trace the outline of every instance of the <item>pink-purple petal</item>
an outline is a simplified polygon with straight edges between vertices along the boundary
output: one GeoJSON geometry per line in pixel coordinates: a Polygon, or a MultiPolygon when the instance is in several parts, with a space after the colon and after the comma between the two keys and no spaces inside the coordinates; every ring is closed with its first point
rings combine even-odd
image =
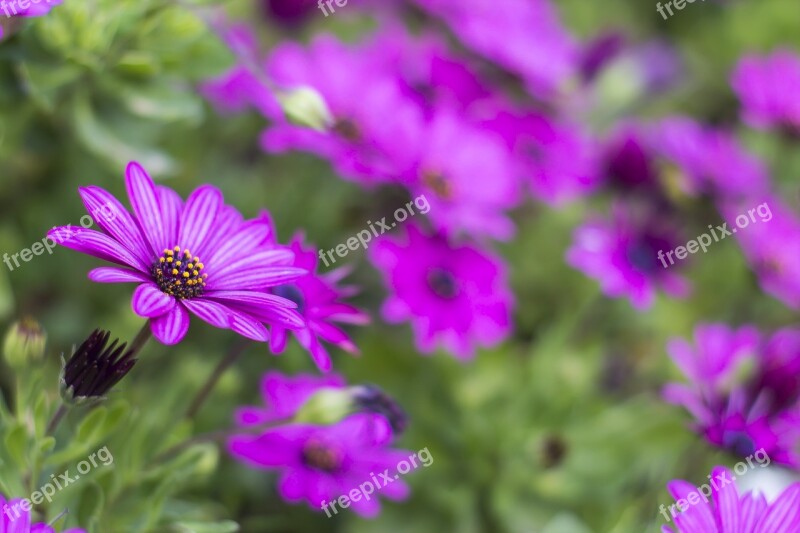
{"type": "Polygon", "coordinates": [[[223,206],[223,200],[222,193],[215,187],[208,185],[204,185],[195,190],[186,201],[181,217],[181,225],[178,239],[181,246],[190,250],[192,254],[203,257],[208,247],[208,240],[212,232],[219,231],[215,226],[218,214],[223,206]]]}
{"type": "Polygon", "coordinates": [[[154,182],[143,168],[136,162],[130,162],[126,170],[126,186],[130,200],[140,226],[149,244],[154,257],[160,256],[162,251],[170,245],[167,239],[166,230],[154,182]]]}
{"type": "Polygon", "coordinates": [[[167,313],[150,321],[152,334],[163,344],[168,345],[174,345],[180,342],[185,336],[188,331],[190,320],[189,314],[183,305],[180,302],[167,313]]]}
{"type": "MultiPolygon", "coordinates": [[[[156,186],[157,194],[163,218],[164,231],[166,236],[166,243],[165,248],[171,248],[178,244],[178,238],[180,223],[180,218],[183,208],[183,201],[177,193],[168,187],[162,186],[156,186]]],[[[156,253],[160,254],[161,250],[156,250],[156,253]]]]}
{"type": "Polygon", "coordinates": [[[100,283],[117,283],[138,282],[138,283],[150,281],[148,276],[137,271],[114,267],[99,267],[90,271],[88,275],[90,280],[100,283]]]}
{"type": "Polygon", "coordinates": [[[183,302],[187,309],[206,322],[216,327],[229,330],[231,321],[230,317],[231,313],[227,307],[220,304],[204,298],[186,300],[183,302]]]}
{"type": "Polygon", "coordinates": [[[48,232],[48,237],[63,246],[98,258],[146,272],[148,267],[129,250],[120,245],[115,239],[101,232],[80,227],[67,226],[53,229],[48,232]]]}
{"type": "Polygon", "coordinates": [[[153,282],[139,285],[134,292],[132,298],[132,307],[135,313],[142,317],[151,318],[158,317],[170,311],[176,304],[176,299],[160,290],[153,282]]]}
{"type": "Polygon", "coordinates": [[[79,193],[88,212],[99,226],[118,241],[121,245],[129,249],[144,263],[149,263],[152,259],[150,249],[132,216],[115,197],[100,187],[91,186],[79,188],[79,193]]]}

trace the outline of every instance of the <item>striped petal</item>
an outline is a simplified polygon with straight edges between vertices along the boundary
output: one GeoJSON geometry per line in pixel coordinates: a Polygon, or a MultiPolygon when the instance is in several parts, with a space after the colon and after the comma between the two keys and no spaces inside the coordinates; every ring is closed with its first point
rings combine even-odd
{"type": "Polygon", "coordinates": [[[152,334],[163,344],[168,345],[174,345],[180,342],[185,336],[188,331],[190,322],[189,314],[183,305],[179,303],[172,308],[172,310],[159,317],[150,320],[152,334]]]}
{"type": "Polygon", "coordinates": [[[223,206],[223,199],[222,194],[216,187],[205,185],[195,190],[186,201],[181,217],[181,224],[178,241],[183,248],[187,248],[195,255],[203,256],[213,227],[216,231],[215,225],[219,211],[223,206]]]}
{"type": "Polygon", "coordinates": [[[115,197],[100,187],[91,186],[79,188],[79,192],[87,211],[98,225],[122,245],[128,248],[144,263],[149,263],[153,259],[148,245],[138,226],[131,215],[115,197]]]}
{"type": "Polygon", "coordinates": [[[140,316],[148,318],[159,317],[170,311],[176,304],[176,298],[163,292],[153,283],[147,283],[137,287],[132,296],[132,309],[140,316]]]}
{"type": "MultiPolygon", "coordinates": [[[[168,187],[160,186],[156,186],[157,194],[163,217],[163,222],[167,243],[164,248],[170,248],[179,243],[178,241],[180,222],[180,216],[183,209],[183,201],[177,193],[168,187]]],[[[161,249],[155,251],[160,254],[161,249]]]]}
{"type": "Polygon", "coordinates": [[[115,283],[138,282],[138,283],[151,281],[149,277],[139,272],[115,267],[101,267],[93,269],[89,272],[88,276],[90,280],[100,283],[115,283]]]}
{"type": "Polygon", "coordinates": [[[53,229],[48,232],[48,237],[63,246],[98,258],[146,272],[148,267],[130,251],[111,237],[98,231],[77,227],[67,226],[53,229]]]}
{"type": "Polygon", "coordinates": [[[167,239],[167,233],[156,189],[153,181],[143,168],[136,162],[129,162],[126,171],[126,186],[130,200],[140,226],[150,246],[153,257],[158,257],[163,249],[171,245],[167,239]]]}
{"type": "Polygon", "coordinates": [[[204,299],[198,298],[185,300],[183,303],[187,308],[191,312],[206,322],[218,328],[229,329],[231,324],[230,313],[228,308],[218,303],[204,299]]]}

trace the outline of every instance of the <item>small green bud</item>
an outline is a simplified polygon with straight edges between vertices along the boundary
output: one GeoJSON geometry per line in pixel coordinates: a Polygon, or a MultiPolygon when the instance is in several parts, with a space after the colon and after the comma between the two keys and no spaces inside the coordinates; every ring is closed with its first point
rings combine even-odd
{"type": "Polygon", "coordinates": [[[327,131],[334,122],[333,117],[324,99],[315,89],[308,87],[301,87],[287,92],[279,92],[276,96],[288,121],[297,125],[311,128],[320,131],[327,131]]]}
{"type": "Polygon", "coordinates": [[[35,363],[43,357],[45,351],[46,339],[46,334],[39,324],[31,318],[27,317],[14,323],[8,331],[4,340],[3,351],[8,364],[15,369],[21,369],[30,364],[35,363]]]}
{"type": "Polygon", "coordinates": [[[294,422],[302,423],[326,425],[335,424],[353,412],[355,407],[351,394],[347,389],[335,388],[321,388],[310,397],[300,408],[295,415],[294,422]]]}

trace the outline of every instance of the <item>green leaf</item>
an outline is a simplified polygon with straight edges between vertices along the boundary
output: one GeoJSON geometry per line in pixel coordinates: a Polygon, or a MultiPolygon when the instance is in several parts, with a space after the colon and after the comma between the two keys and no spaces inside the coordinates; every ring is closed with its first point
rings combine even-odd
{"type": "Polygon", "coordinates": [[[99,406],[91,411],[81,422],[78,427],[77,432],[76,439],[85,444],[92,442],[101,434],[103,424],[105,421],[109,410],[104,406],[99,406]]]}
{"type": "Polygon", "coordinates": [[[81,524],[84,528],[94,529],[102,513],[105,501],[105,495],[103,489],[96,483],[90,483],[82,493],[77,511],[77,522],[81,524]]]}
{"type": "Polygon", "coordinates": [[[27,464],[26,452],[28,448],[28,435],[25,426],[21,423],[17,423],[6,433],[5,440],[5,444],[9,455],[18,465],[23,466],[27,464]]]}
{"type": "Polygon", "coordinates": [[[225,520],[226,521],[199,523],[201,522],[179,522],[172,525],[174,531],[181,533],[232,533],[240,530],[239,524],[233,521],[225,520]]]}

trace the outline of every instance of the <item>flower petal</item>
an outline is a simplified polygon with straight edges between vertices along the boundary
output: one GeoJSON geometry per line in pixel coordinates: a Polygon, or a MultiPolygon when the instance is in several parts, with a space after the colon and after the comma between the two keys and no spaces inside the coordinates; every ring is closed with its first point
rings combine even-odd
{"type": "Polygon", "coordinates": [[[115,197],[102,188],[93,186],[79,188],[79,192],[87,211],[98,225],[122,245],[130,249],[136,257],[145,263],[151,262],[153,258],[150,252],[150,248],[136,223],[131,215],[115,197]]]}
{"type": "Polygon", "coordinates": [[[185,336],[188,331],[190,322],[189,314],[183,305],[179,303],[172,308],[172,310],[159,317],[150,320],[152,333],[160,342],[166,345],[174,345],[180,342],[185,336]]]}
{"type": "Polygon", "coordinates": [[[231,325],[230,313],[228,308],[218,303],[204,299],[198,298],[196,299],[188,299],[183,302],[187,309],[206,322],[216,327],[224,329],[230,329],[231,325]]]}
{"type": "Polygon", "coordinates": [[[161,291],[154,283],[150,282],[137,287],[132,296],[132,309],[140,316],[148,318],[158,317],[170,311],[176,304],[176,298],[161,291]]]}
{"type": "MultiPolygon", "coordinates": [[[[179,195],[174,191],[167,187],[158,185],[156,189],[163,218],[164,231],[166,236],[166,243],[165,248],[171,248],[178,243],[179,230],[180,224],[180,216],[183,209],[183,202],[179,195]]],[[[158,253],[162,250],[155,250],[158,253]]]]}
{"type": "Polygon", "coordinates": [[[213,186],[206,185],[200,187],[193,192],[187,200],[182,213],[178,240],[181,246],[190,250],[191,254],[203,256],[206,249],[210,231],[214,227],[219,212],[223,206],[223,197],[221,192],[213,186]]]}
{"type": "Polygon", "coordinates": [[[139,272],[115,267],[100,267],[94,269],[89,272],[88,276],[90,280],[100,283],[112,283],[141,282],[147,282],[152,280],[148,276],[139,272]]]}
{"type": "Polygon", "coordinates": [[[111,237],[99,231],[69,226],[55,228],[49,231],[47,236],[62,246],[105,260],[125,266],[129,266],[143,272],[147,271],[148,267],[129,250],[111,237]]]}
{"type": "MultiPolygon", "coordinates": [[[[218,248],[214,250],[205,261],[208,265],[226,265],[237,257],[241,257],[246,253],[255,248],[268,235],[270,230],[269,226],[262,221],[254,220],[242,224],[234,234],[227,237],[218,248]]],[[[289,251],[288,255],[289,261],[294,256],[289,251]]]]}
{"type": "Polygon", "coordinates": [[[784,491],[776,501],[771,505],[763,519],[759,522],[758,531],[780,533],[791,533],[797,531],[797,525],[800,520],[800,483],[796,483],[784,491]]]}
{"type": "Polygon", "coordinates": [[[126,186],[129,197],[140,226],[149,244],[154,257],[160,256],[163,249],[171,245],[167,239],[167,234],[156,189],[153,181],[143,168],[136,162],[129,162],[126,171],[126,186]]]}

